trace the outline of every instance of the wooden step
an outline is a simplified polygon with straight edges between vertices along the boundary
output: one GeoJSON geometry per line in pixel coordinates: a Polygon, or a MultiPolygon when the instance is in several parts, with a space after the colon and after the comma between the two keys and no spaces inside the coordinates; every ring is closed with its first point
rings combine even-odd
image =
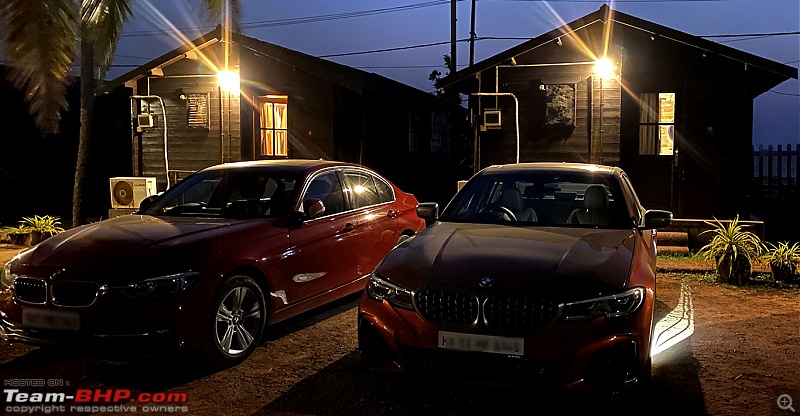
{"type": "Polygon", "coordinates": [[[664,246],[658,245],[657,249],[659,254],[679,254],[688,256],[690,253],[688,246],[664,246]]]}
{"type": "Polygon", "coordinates": [[[684,232],[666,232],[662,231],[657,233],[657,244],[660,246],[667,246],[688,247],[688,233],[684,232]]]}

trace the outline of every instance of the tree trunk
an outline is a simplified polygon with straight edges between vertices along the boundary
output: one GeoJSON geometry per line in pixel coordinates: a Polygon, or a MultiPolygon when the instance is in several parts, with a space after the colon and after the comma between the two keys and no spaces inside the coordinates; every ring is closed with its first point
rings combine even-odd
{"type": "Polygon", "coordinates": [[[82,212],[83,190],[86,174],[86,168],[89,158],[93,117],[94,91],[95,81],[94,58],[94,46],[90,31],[84,27],[81,34],[80,75],[80,132],[73,191],[72,211],[72,226],[76,227],[83,224],[85,219],[82,212]]]}

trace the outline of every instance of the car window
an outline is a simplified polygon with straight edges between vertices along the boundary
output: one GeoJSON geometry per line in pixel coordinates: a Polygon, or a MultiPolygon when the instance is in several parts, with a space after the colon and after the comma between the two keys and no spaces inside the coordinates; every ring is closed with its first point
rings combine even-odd
{"type": "Polygon", "coordinates": [[[447,221],[486,223],[509,223],[529,225],[566,226],[604,228],[630,228],[632,224],[625,199],[618,180],[612,175],[579,172],[575,173],[532,172],[526,173],[483,174],[477,177],[466,185],[442,214],[441,219],[447,221]]]}
{"type": "Polygon", "coordinates": [[[304,202],[308,200],[315,199],[321,200],[325,208],[323,215],[325,216],[343,212],[347,209],[339,176],[336,172],[328,172],[315,176],[309,184],[305,194],[302,200],[304,202]]]}
{"type": "Polygon", "coordinates": [[[350,194],[355,208],[360,208],[380,204],[381,200],[373,178],[371,175],[360,172],[346,171],[344,174],[349,186],[350,194]]]}
{"type": "Polygon", "coordinates": [[[236,218],[257,218],[283,216],[287,213],[295,191],[297,179],[294,175],[267,169],[233,169],[223,170],[202,171],[185,179],[169,190],[144,210],[143,214],[161,216],[198,216],[236,218]]]}
{"type": "Polygon", "coordinates": [[[379,197],[381,203],[392,202],[396,199],[395,198],[393,188],[380,177],[375,176],[374,178],[379,197]]]}

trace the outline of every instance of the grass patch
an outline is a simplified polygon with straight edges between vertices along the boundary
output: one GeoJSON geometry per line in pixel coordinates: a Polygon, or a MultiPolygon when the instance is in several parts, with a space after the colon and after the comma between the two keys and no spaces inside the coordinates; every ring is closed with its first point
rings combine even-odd
{"type": "Polygon", "coordinates": [[[657,255],[657,259],[662,260],[705,260],[705,258],[701,255],[696,252],[680,253],[682,252],[666,252],[660,251],[657,255]]]}
{"type": "Polygon", "coordinates": [[[677,271],[675,272],[662,272],[658,276],[679,280],[684,280],[697,283],[716,286],[741,292],[755,294],[780,292],[800,296],[800,283],[790,283],[774,281],[770,272],[754,272],[751,279],[747,284],[740,286],[718,283],[714,272],[710,271],[699,271],[695,272],[687,271],[677,271]]]}

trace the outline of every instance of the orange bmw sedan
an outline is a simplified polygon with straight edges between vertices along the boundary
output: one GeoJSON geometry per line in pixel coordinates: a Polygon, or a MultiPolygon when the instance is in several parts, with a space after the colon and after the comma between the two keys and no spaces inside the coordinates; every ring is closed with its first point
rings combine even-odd
{"type": "Polygon", "coordinates": [[[461,189],[439,216],[436,204],[419,204],[417,213],[434,224],[392,250],[372,274],[359,304],[358,331],[360,351],[371,360],[393,361],[403,367],[438,377],[473,378],[495,382],[560,386],[569,390],[618,393],[649,382],[651,369],[650,348],[655,296],[656,229],[670,225],[671,212],[645,209],[639,201],[627,175],[620,168],[586,164],[532,163],[488,167],[477,174],[461,189]]]}

